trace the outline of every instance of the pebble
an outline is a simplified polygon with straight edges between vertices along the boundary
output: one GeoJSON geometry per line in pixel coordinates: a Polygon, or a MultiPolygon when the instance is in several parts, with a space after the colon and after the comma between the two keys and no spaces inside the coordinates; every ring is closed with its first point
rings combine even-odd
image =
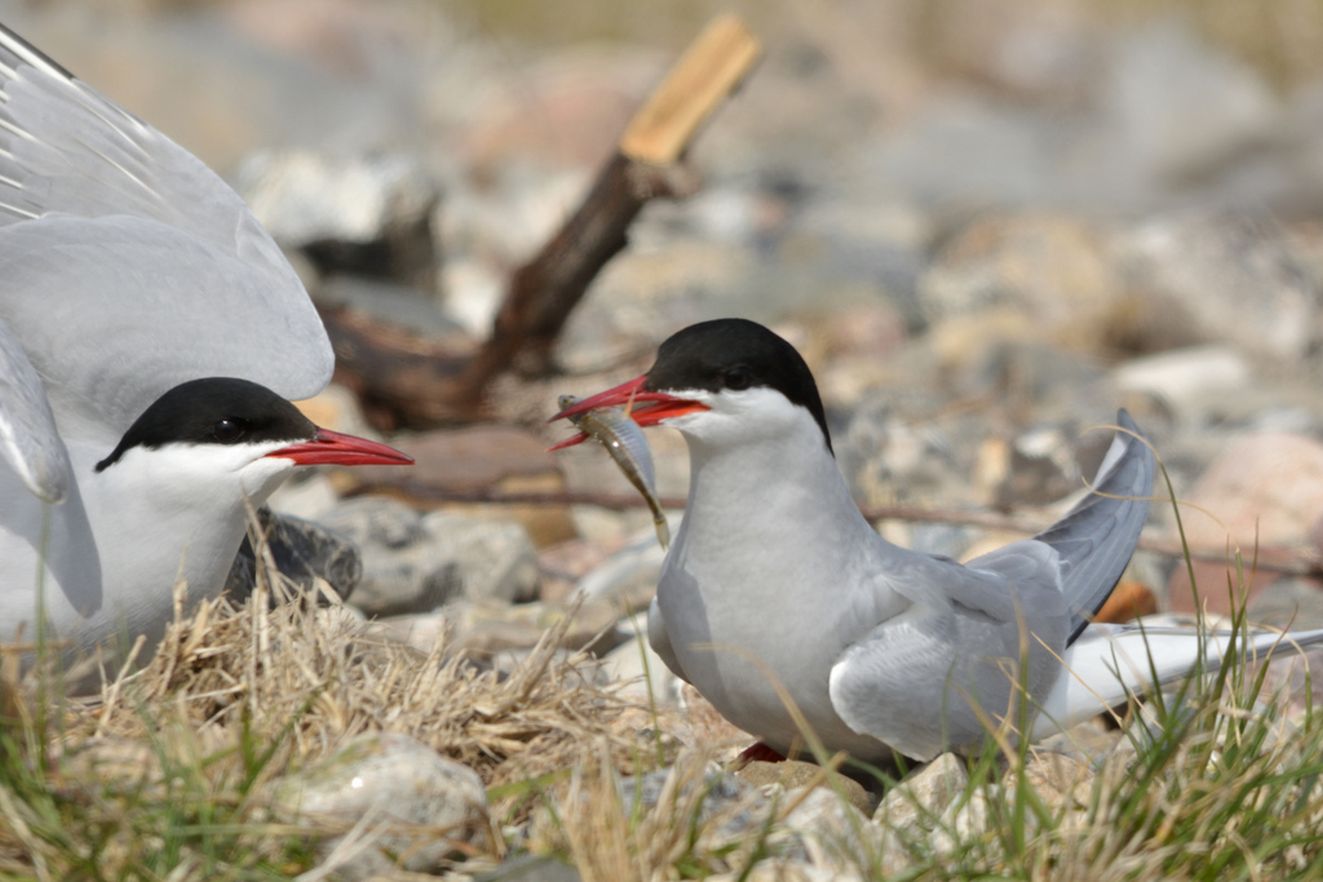
{"type": "MultiPolygon", "coordinates": [[[[1183,520],[1186,539],[1192,548],[1226,549],[1228,540],[1242,553],[1251,596],[1276,578],[1264,570],[1252,576],[1249,571],[1255,547],[1303,546],[1323,509],[1323,444],[1311,438],[1290,433],[1266,432],[1244,435],[1228,444],[1212,461],[1190,490],[1182,494],[1185,505],[1183,520]]],[[[1226,564],[1196,560],[1194,569],[1202,600],[1215,612],[1228,611],[1226,564]]],[[[1173,608],[1187,611],[1193,608],[1189,580],[1182,566],[1173,571],[1168,587],[1173,608]]]]}
{"type": "MultiPolygon", "coordinates": [[[[399,856],[405,870],[434,871],[445,857],[462,852],[465,846],[485,842],[489,831],[484,788],[476,773],[464,766],[444,758],[429,747],[399,733],[372,733],[355,737],[332,754],[295,773],[276,780],[271,786],[276,812],[293,821],[329,822],[347,827],[366,822],[370,832],[380,822],[382,831],[370,837],[376,848],[368,850],[371,864],[379,863],[383,853],[399,856]]],[[[327,853],[335,853],[335,842],[322,846],[327,853]]]]}
{"type": "MultiPolygon", "coordinates": [[[[654,702],[660,706],[674,706],[678,700],[680,681],[648,643],[646,633],[635,635],[627,620],[619,629],[630,636],[602,657],[601,669],[608,682],[620,684],[619,695],[646,703],[654,702]]],[[[646,616],[640,613],[637,618],[640,630],[646,630],[646,616]]]]}
{"type": "Polygon", "coordinates": [[[384,497],[352,498],[327,515],[327,523],[358,543],[363,558],[363,577],[355,605],[369,615],[383,616],[425,612],[459,598],[512,602],[536,597],[539,574],[536,551],[522,526],[438,511],[422,516],[405,504],[384,497]]]}
{"type": "Polygon", "coordinates": [[[547,630],[572,615],[569,626],[560,644],[565,649],[579,649],[591,646],[595,652],[604,654],[628,640],[614,626],[619,615],[614,608],[601,602],[583,603],[576,610],[569,604],[538,601],[513,605],[499,601],[459,599],[431,612],[383,617],[373,624],[375,630],[395,640],[406,643],[423,652],[428,652],[445,636],[449,637],[451,647],[481,654],[530,649],[538,643],[547,630]]]}
{"type": "Polygon", "coordinates": [[[934,820],[942,816],[967,790],[969,783],[968,771],[964,760],[952,753],[944,753],[911,774],[886,794],[873,814],[873,818],[884,826],[896,829],[906,829],[919,825],[930,829],[934,820]]]}
{"type": "Polygon", "coordinates": [[[1117,389],[1123,392],[1141,392],[1156,396],[1178,412],[1185,413],[1197,408],[1209,395],[1224,396],[1243,393],[1254,378],[1252,369],[1244,354],[1225,343],[1172,350],[1129,360],[1112,372],[1111,377],[1117,389]]]}
{"type": "MultiPolygon", "coordinates": [[[[367,466],[338,473],[346,481],[340,492],[349,492],[359,480],[389,491],[393,496],[423,510],[439,506],[435,494],[455,494],[556,493],[567,488],[557,460],[547,452],[548,442],[542,435],[512,425],[484,424],[466,427],[431,430],[395,439],[397,444],[416,459],[416,465],[406,469],[367,466]]],[[[539,549],[577,537],[569,506],[554,504],[467,503],[447,502],[447,510],[521,523],[539,549]]],[[[543,420],[553,412],[549,395],[541,412],[543,420]]]]}
{"type": "Polygon", "coordinates": [[[1158,216],[1117,233],[1113,242],[1118,270],[1131,280],[1133,303],[1150,347],[1163,348],[1201,344],[1230,344],[1248,354],[1278,361],[1303,357],[1318,338],[1316,316],[1320,300],[1319,284],[1309,276],[1303,258],[1296,256],[1294,244],[1277,227],[1273,219],[1246,215],[1223,216],[1201,211],[1158,216]]]}
{"type": "Polygon", "coordinates": [[[764,789],[775,786],[787,792],[810,786],[823,788],[831,795],[843,799],[861,813],[870,813],[875,807],[875,801],[858,781],[835,772],[824,776],[822,766],[809,762],[787,759],[779,762],[750,761],[735,771],[735,775],[745,782],[764,789]]]}
{"type": "MultiPolygon", "coordinates": [[[[275,512],[265,506],[257,510],[258,521],[271,560],[277,570],[301,590],[315,595],[318,582],[324,582],[342,599],[348,600],[361,582],[363,575],[363,564],[360,552],[356,544],[333,529],[301,518],[275,512]]],[[[257,564],[251,541],[246,535],[225,582],[223,591],[235,603],[243,602],[251,595],[256,583],[257,564]]]]}
{"type": "Polygon", "coordinates": [[[1248,604],[1247,615],[1250,622],[1275,628],[1310,629],[1323,627],[1323,584],[1319,580],[1303,577],[1287,577],[1274,582],[1255,595],[1248,604]]]}

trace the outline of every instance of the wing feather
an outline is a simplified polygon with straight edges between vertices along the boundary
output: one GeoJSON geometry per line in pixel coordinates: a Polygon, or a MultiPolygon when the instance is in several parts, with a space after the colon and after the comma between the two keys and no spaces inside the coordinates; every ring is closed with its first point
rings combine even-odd
{"type": "MultiPolygon", "coordinates": [[[[207,376],[236,376],[266,385],[287,398],[308,397],[329,382],[334,358],[323,325],[292,267],[233,190],[189,152],[87,86],[0,24],[0,311],[0,316],[36,370],[61,430],[122,432],[157,396],[176,383],[207,376]]],[[[10,393],[9,421],[17,426],[15,395],[10,393]]],[[[41,421],[35,410],[22,418],[30,425],[41,421]]]]}

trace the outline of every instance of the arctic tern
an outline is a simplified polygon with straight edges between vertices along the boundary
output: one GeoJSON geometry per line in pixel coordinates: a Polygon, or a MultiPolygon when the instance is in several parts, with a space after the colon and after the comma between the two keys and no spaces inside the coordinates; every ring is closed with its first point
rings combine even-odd
{"type": "MultiPolygon", "coordinates": [[[[842,750],[865,762],[888,759],[893,751],[924,762],[947,750],[969,751],[983,744],[990,727],[1003,728],[1014,741],[1024,698],[1033,739],[1067,728],[1144,690],[1187,674],[1203,655],[1207,670],[1216,667],[1229,637],[1211,633],[1203,644],[1193,629],[1092,625],[1089,620],[1111,593],[1134,551],[1148,511],[1156,457],[1126,412],[1118,414],[1119,428],[1088,493],[1063,519],[1031,539],[1015,542],[964,563],[887,543],[863,518],[835,461],[825,413],[811,372],[794,347],[751,320],[725,319],[692,325],[666,340],[647,374],[566,407],[557,418],[628,403],[639,426],[663,425],[681,431],[689,448],[691,473],[686,513],[667,556],[648,618],[649,642],[673,672],[696,688],[729,720],[781,755],[806,743],[787,697],[828,751],[842,750]]],[[[1253,650],[1268,651],[1283,635],[1268,632],[1250,637],[1253,650]]],[[[1323,630],[1288,633],[1286,640],[1301,645],[1323,641],[1323,630]]]]}
{"type": "Polygon", "coordinates": [[[326,332],[298,277],[235,193],[192,155],[91,89],[9,30],[0,25],[0,643],[34,641],[40,625],[70,655],[116,636],[154,636],[173,615],[173,587],[182,580],[190,600],[218,593],[243,537],[247,504],[260,504],[297,465],[412,462],[384,444],[316,428],[288,399],[312,396],[329,382],[334,359],[326,332]]]}

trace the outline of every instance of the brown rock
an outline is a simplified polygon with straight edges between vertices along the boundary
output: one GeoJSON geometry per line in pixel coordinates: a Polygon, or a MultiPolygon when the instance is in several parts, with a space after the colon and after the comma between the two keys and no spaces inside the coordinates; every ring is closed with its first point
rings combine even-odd
{"type": "Polygon", "coordinates": [[[1123,308],[1123,286],[1112,270],[1104,239],[1089,225],[1064,216],[1047,214],[999,215],[971,224],[940,253],[920,282],[920,298],[923,309],[935,325],[978,325],[992,315],[1038,340],[1050,340],[1086,351],[1098,349],[1123,308]]]}
{"type": "Polygon", "coordinates": [[[556,462],[547,451],[545,439],[513,426],[485,425],[454,429],[433,430],[398,439],[396,445],[417,460],[412,468],[367,467],[345,472],[337,478],[341,493],[365,485],[394,496],[418,508],[446,507],[469,514],[488,515],[521,522],[539,548],[567,540],[576,535],[568,506],[556,504],[497,504],[463,500],[479,500],[485,495],[563,492],[566,484],[556,462]]]}
{"type": "MultiPolygon", "coordinates": [[[[1028,758],[1024,772],[1025,781],[1053,813],[1062,808],[1074,811],[1086,810],[1090,804],[1093,781],[1095,774],[1092,768],[1080,759],[1059,753],[1043,752],[1028,758]]],[[[1018,783],[1018,775],[1014,769],[1007,772],[1004,781],[1005,787],[1012,788],[1018,783]]]]}
{"type": "MultiPolygon", "coordinates": [[[[561,641],[561,647],[569,649],[579,649],[592,643],[612,627],[617,618],[617,612],[611,604],[603,602],[585,602],[574,612],[572,605],[552,604],[538,602],[514,605],[495,603],[467,602],[446,607],[446,615],[456,620],[458,646],[478,652],[494,652],[510,649],[524,649],[533,647],[547,630],[560,623],[568,616],[574,615],[561,641]]],[[[608,632],[603,639],[612,639],[608,632]]]]}
{"type": "MultiPolygon", "coordinates": [[[[1323,444],[1304,436],[1287,433],[1271,432],[1248,435],[1234,442],[1212,462],[1189,493],[1182,508],[1186,538],[1191,547],[1206,549],[1228,547],[1243,554],[1246,586],[1236,585],[1238,591],[1247,588],[1250,596],[1278,577],[1272,573],[1260,573],[1251,578],[1249,572],[1256,548],[1305,545],[1323,507],[1323,444]]],[[[1214,612],[1226,612],[1231,608],[1227,588],[1229,571],[1234,585],[1239,580],[1231,564],[1196,561],[1194,567],[1200,599],[1214,612]]],[[[1184,566],[1176,568],[1168,586],[1173,609],[1191,612],[1194,602],[1184,566]]]]}
{"type": "Polygon", "coordinates": [[[812,763],[795,760],[786,760],[779,762],[751,761],[734,772],[736,776],[757,787],[779,785],[787,791],[801,787],[825,787],[834,791],[865,815],[871,813],[873,801],[863,786],[858,782],[834,772],[825,773],[823,767],[812,763]]]}

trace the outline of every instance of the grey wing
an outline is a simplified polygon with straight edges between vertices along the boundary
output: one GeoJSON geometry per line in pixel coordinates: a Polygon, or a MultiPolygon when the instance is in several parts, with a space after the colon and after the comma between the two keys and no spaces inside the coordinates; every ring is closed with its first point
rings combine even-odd
{"type": "Polygon", "coordinates": [[[118,438],[150,403],[177,383],[206,376],[233,376],[259,383],[288,398],[304,398],[319,391],[328,380],[334,363],[323,327],[300,288],[306,310],[274,308],[266,276],[253,270],[245,261],[187,233],[147,219],[116,217],[89,219],[55,216],[0,228],[0,320],[5,320],[38,372],[65,440],[118,438]]]}
{"type": "Polygon", "coordinates": [[[289,269],[276,248],[236,193],[191,153],[87,86],[4,26],[0,24],[0,226],[57,213],[89,218],[110,215],[127,215],[153,219],[188,232],[252,261],[269,264],[265,269],[289,269]]]}
{"type": "MultiPolygon", "coordinates": [[[[162,368],[170,384],[208,375],[238,376],[264,384],[290,399],[313,395],[329,381],[334,359],[324,329],[295,272],[237,195],[194,156],[83,84],[4,27],[0,25],[0,260],[4,265],[0,312],[42,376],[61,388],[47,391],[62,422],[62,405],[88,401],[89,390],[80,388],[78,377],[120,359],[138,361],[142,339],[109,333],[125,327],[151,329],[152,367],[162,368]],[[51,377],[49,363],[81,358],[85,364],[66,364],[65,376],[51,377]],[[74,321],[58,329],[58,359],[50,332],[56,321],[74,321]]],[[[117,425],[133,418],[169,385],[154,382],[117,391],[114,404],[98,404],[117,425]]]]}
{"type": "Polygon", "coordinates": [[[908,609],[871,629],[864,637],[847,648],[830,672],[829,693],[836,713],[855,731],[875,737],[907,756],[926,761],[946,750],[974,747],[983,742],[987,724],[1014,723],[1023,689],[1038,702],[1050,689],[1061,669],[1056,656],[1064,645],[1068,615],[1059,590],[1057,557],[1050,547],[1031,540],[1011,547],[991,568],[973,569],[949,560],[904,552],[903,563],[891,566],[874,590],[897,592],[911,601],[908,609]]]}
{"type": "Polygon", "coordinates": [[[72,470],[64,443],[60,437],[39,376],[24,352],[3,321],[0,321],[0,454],[27,488],[38,497],[50,503],[62,503],[68,492],[72,470]]]}

